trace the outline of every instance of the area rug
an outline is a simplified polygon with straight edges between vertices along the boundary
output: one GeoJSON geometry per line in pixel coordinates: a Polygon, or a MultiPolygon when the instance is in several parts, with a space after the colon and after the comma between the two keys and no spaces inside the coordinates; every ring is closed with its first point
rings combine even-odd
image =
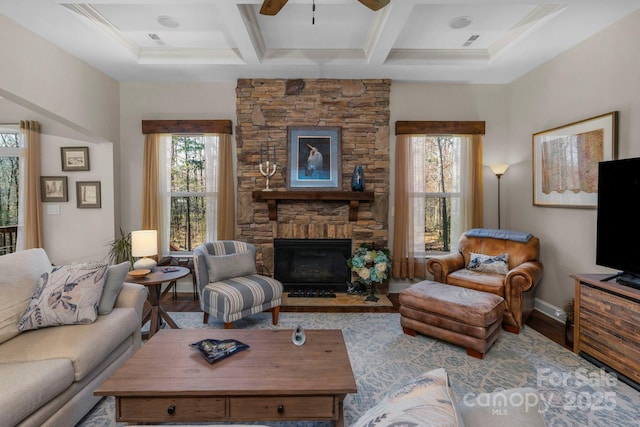
{"type": "Polygon", "coordinates": [[[381,295],[375,294],[379,301],[365,301],[366,296],[358,295],[351,295],[344,293],[337,293],[335,298],[288,297],[288,292],[284,292],[282,299],[282,307],[329,307],[333,306],[338,307],[393,307],[392,303],[386,295],[381,295]]]}
{"type": "MultiPolygon", "coordinates": [[[[423,336],[411,337],[402,333],[399,313],[291,313],[287,312],[280,315],[279,325],[271,326],[271,314],[263,313],[236,322],[236,328],[292,329],[299,325],[307,329],[342,329],[357,385],[357,394],[348,394],[344,401],[345,425],[349,425],[368,409],[375,405],[387,392],[424,372],[442,367],[447,370],[455,397],[460,402],[467,398],[507,388],[530,386],[536,388],[541,398],[541,406],[547,426],[638,426],[640,402],[640,393],[627,385],[605,373],[587,361],[528,327],[524,327],[519,335],[503,332],[482,360],[467,356],[463,348],[423,336]]],[[[101,400],[79,425],[83,427],[109,427],[127,425],[115,422],[114,399],[109,397],[101,400]]],[[[170,314],[182,328],[222,328],[221,323],[211,321],[208,325],[201,325],[201,314],[180,312],[170,314]]],[[[329,427],[330,422],[260,422],[260,424],[278,427],[329,427]]],[[[171,369],[169,360],[166,369],[171,369]]]]}

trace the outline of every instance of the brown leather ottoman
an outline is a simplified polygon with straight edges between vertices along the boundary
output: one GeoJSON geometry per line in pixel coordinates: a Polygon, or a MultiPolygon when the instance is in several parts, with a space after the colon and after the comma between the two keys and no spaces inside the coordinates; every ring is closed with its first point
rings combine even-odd
{"type": "Polygon", "coordinates": [[[474,357],[483,358],[484,354],[497,339],[500,333],[505,303],[503,298],[497,295],[480,291],[425,280],[415,284],[400,292],[399,299],[401,319],[401,323],[404,333],[413,336],[419,333],[465,347],[467,354],[474,357]]]}

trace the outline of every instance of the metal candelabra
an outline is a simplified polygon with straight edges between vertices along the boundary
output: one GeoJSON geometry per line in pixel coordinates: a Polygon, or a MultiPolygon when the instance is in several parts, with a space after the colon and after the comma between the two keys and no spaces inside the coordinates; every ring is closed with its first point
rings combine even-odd
{"type": "Polygon", "coordinates": [[[263,162],[263,148],[261,143],[260,148],[260,157],[259,170],[262,175],[266,178],[266,188],[262,191],[273,191],[269,186],[270,178],[275,174],[277,167],[276,160],[276,156],[275,145],[273,148],[273,163],[270,162],[270,151],[269,144],[267,141],[266,156],[266,162],[263,162]]]}
{"type": "Polygon", "coordinates": [[[261,162],[259,165],[259,170],[262,175],[266,178],[266,186],[264,190],[262,191],[272,191],[272,190],[269,186],[270,178],[275,174],[277,167],[277,166],[274,162],[271,166],[269,161],[267,159],[266,164],[266,171],[261,162]]]}

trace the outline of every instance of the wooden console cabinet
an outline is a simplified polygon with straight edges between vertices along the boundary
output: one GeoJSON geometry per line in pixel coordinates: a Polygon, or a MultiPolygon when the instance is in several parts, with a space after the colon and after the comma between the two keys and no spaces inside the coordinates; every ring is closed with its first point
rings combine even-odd
{"type": "Polygon", "coordinates": [[[613,280],[605,282],[600,281],[608,275],[600,274],[571,275],[575,280],[575,307],[574,352],[586,354],[630,379],[640,385],[640,290],[618,284],[613,280]]]}

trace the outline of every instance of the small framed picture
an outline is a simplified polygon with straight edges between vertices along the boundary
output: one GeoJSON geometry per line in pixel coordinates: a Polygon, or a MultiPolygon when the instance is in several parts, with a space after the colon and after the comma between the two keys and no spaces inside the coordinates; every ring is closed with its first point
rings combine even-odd
{"type": "Polygon", "coordinates": [[[89,147],[61,147],[61,151],[62,171],[90,171],[89,154],[89,147]]]}
{"type": "Polygon", "coordinates": [[[77,208],[101,208],[101,194],[100,181],[80,181],[76,183],[76,188],[77,208]]]}
{"type": "Polygon", "coordinates": [[[306,190],[310,189],[321,190],[339,189],[341,185],[341,127],[288,127],[288,170],[287,189],[292,190],[306,190]]]}
{"type": "Polygon", "coordinates": [[[65,176],[40,176],[41,192],[41,202],[68,202],[67,177],[65,176]]]}

